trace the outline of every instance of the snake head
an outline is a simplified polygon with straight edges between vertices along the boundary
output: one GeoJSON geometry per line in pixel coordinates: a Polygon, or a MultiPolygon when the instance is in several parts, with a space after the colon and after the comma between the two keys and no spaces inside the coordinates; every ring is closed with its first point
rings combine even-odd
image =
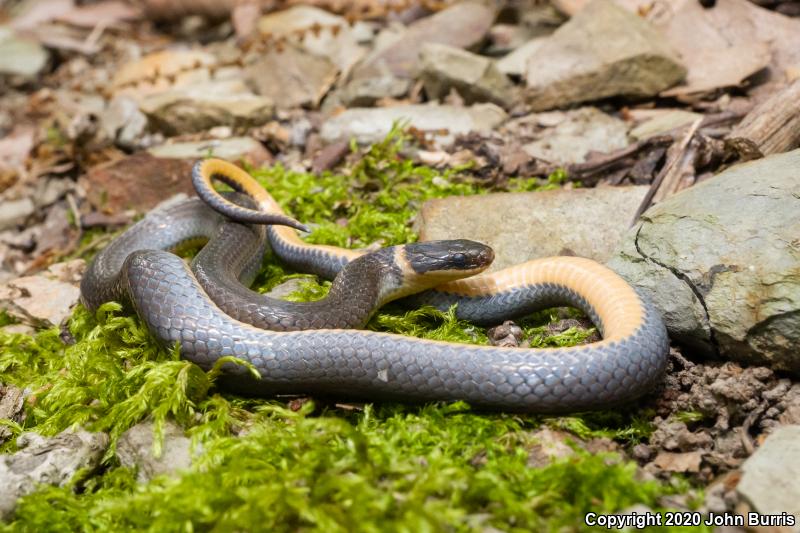
{"type": "Polygon", "coordinates": [[[494,258],[494,251],[488,246],[471,240],[460,239],[456,240],[444,240],[421,242],[406,245],[402,247],[406,263],[416,273],[422,275],[428,274],[449,273],[456,279],[473,275],[483,271],[490,265],[494,258]]]}
{"type": "Polygon", "coordinates": [[[403,285],[395,297],[410,294],[431,288],[443,283],[475,275],[483,271],[490,266],[494,258],[494,252],[489,246],[470,240],[458,239],[420,242],[396,247],[395,254],[395,262],[402,272],[403,285]]]}

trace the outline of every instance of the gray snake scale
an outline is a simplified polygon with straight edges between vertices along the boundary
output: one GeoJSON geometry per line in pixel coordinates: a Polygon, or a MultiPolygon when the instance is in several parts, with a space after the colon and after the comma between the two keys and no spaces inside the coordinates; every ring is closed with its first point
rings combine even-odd
{"type": "MultiPolygon", "coordinates": [[[[666,330],[657,310],[615,273],[592,261],[574,257],[541,259],[491,274],[484,274],[445,283],[417,298],[442,308],[457,302],[459,315],[481,322],[489,322],[564,303],[584,310],[603,333],[604,340],[589,345],[550,349],[514,348],[469,345],[419,339],[392,334],[348,329],[314,329],[298,331],[268,331],[233,318],[253,294],[242,286],[250,283],[259,267],[267,233],[273,249],[291,264],[328,263],[317,268],[333,275],[343,268],[339,306],[355,300],[358,273],[348,278],[347,270],[367,261],[357,252],[305,245],[275,225],[268,229],[232,223],[193,198],[170,210],[151,213],[96,256],[81,285],[84,304],[91,310],[110,300],[130,302],[153,335],[168,347],[179,341],[182,356],[208,369],[222,356],[233,356],[251,363],[261,375],[257,380],[239,365],[226,365],[225,387],[248,394],[316,394],[350,398],[414,401],[464,400],[474,405],[505,410],[547,413],[561,413],[609,407],[630,401],[652,390],[664,375],[669,344],[666,330]],[[211,239],[190,269],[182,259],[165,250],[197,236],[211,239]]],[[[195,167],[195,178],[210,182],[212,177],[239,184],[238,190],[251,193],[242,183],[244,172],[219,160],[206,160],[195,167]]],[[[255,323],[253,315],[269,313],[269,302],[257,295],[257,305],[237,316],[255,323]]],[[[289,307],[277,322],[284,321],[282,329],[296,329],[297,315],[289,307]]],[[[262,200],[255,200],[260,211],[273,210],[273,217],[286,216],[262,200]]],[[[366,310],[356,320],[365,321],[373,310],[366,310]]]]}

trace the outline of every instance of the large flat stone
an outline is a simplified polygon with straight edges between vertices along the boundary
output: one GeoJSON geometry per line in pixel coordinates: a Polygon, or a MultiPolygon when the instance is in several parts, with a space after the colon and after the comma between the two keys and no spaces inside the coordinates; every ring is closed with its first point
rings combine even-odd
{"type": "Polygon", "coordinates": [[[620,250],[608,264],[650,297],[661,311],[672,339],[703,354],[715,355],[796,373],[800,371],[800,271],[800,149],[733,167],[702,183],[677,194],[648,210],[627,235],[620,250]]]}
{"type": "Polygon", "coordinates": [[[646,192],[647,186],[543,191],[524,193],[504,193],[430,200],[424,204],[416,221],[421,240],[462,238],[475,240],[489,245],[494,249],[496,257],[490,271],[497,270],[536,258],[559,255],[576,255],[604,261],[611,257],[614,250],[619,244],[629,223],[646,192]]]}
{"type": "Polygon", "coordinates": [[[507,118],[506,112],[494,104],[480,104],[469,107],[426,104],[428,105],[405,105],[380,108],[353,108],[327,120],[321,128],[321,137],[327,142],[353,138],[362,143],[376,142],[382,139],[388,134],[395,123],[402,122],[419,130],[427,132],[444,144],[452,140],[454,135],[474,132],[489,132],[507,118]]]}
{"type": "Polygon", "coordinates": [[[527,62],[527,99],[533,110],[541,110],[621,95],[637,97],[651,97],[679,82],[687,72],[663,36],[638,16],[618,6],[611,0],[594,0],[545,40],[527,62]]]}

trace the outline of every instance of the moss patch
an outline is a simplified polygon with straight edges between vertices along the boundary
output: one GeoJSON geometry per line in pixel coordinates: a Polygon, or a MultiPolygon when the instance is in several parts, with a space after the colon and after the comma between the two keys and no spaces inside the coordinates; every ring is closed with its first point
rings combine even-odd
{"type": "MultiPolygon", "coordinates": [[[[23,430],[52,435],[75,425],[109,433],[113,440],[100,472],[65,488],[46,487],[22,500],[13,521],[0,528],[5,531],[150,530],[165,531],[221,530],[418,531],[481,531],[491,527],[506,531],[584,530],[583,517],[587,512],[616,512],[638,502],[658,509],[660,496],[688,490],[687,485],[639,481],[633,465],[612,454],[594,455],[579,451],[544,468],[527,467],[533,429],[544,423],[570,430],[581,437],[606,436],[630,443],[646,437],[651,430],[646,411],[622,411],[552,419],[542,417],[472,412],[465,404],[409,406],[391,404],[340,406],[305,400],[287,402],[239,397],[214,388],[215,370],[208,373],[157,346],[140,322],[110,302],[93,315],[79,307],[68,325],[75,344],[65,345],[58,330],[43,330],[33,337],[0,333],[0,381],[30,389],[23,425],[11,425],[15,439],[23,430]],[[126,429],[147,418],[155,419],[157,432],[167,418],[176,419],[205,451],[191,472],[176,478],[160,478],[138,485],[133,472],[118,465],[114,453],[116,440],[126,429]]],[[[352,247],[398,244],[416,239],[408,222],[427,198],[457,194],[478,194],[486,190],[463,169],[439,172],[399,157],[403,138],[397,131],[368,151],[345,175],[292,173],[280,167],[256,171],[256,176],[297,219],[316,224],[310,241],[352,247]]],[[[486,342],[486,331],[431,309],[408,311],[394,306],[375,316],[370,328],[424,337],[476,343],[486,342]]],[[[581,341],[575,330],[548,337],[542,334],[550,316],[547,312],[531,317],[524,325],[534,345],[560,346],[581,341]]],[[[270,259],[257,280],[256,289],[265,290],[294,275],[270,259]]],[[[329,284],[307,276],[309,282],[293,298],[306,300],[323,296],[329,284]]],[[[560,176],[548,180],[517,180],[510,186],[519,190],[558,186],[560,176]]],[[[0,451],[14,451],[14,439],[0,445],[0,451]]]]}

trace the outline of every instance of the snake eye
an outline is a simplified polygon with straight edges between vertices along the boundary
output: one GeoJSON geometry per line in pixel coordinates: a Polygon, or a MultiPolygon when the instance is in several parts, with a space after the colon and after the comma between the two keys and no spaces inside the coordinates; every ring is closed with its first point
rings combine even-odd
{"type": "Polygon", "coordinates": [[[464,267],[466,266],[467,258],[465,254],[460,252],[453,254],[452,258],[453,264],[454,264],[458,267],[464,267]]]}

